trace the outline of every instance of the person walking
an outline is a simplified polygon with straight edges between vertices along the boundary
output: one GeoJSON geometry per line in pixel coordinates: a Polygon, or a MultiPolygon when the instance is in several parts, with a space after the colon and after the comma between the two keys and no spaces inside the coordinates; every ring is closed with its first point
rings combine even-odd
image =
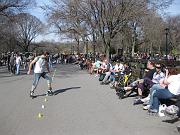
{"type": "Polygon", "coordinates": [[[16,55],[16,62],[15,60],[16,64],[15,62],[16,68],[16,75],[19,75],[20,71],[19,73],[20,69],[21,61],[22,61],[21,57],[18,52],[16,55]]]}
{"type": "Polygon", "coordinates": [[[46,52],[43,53],[39,56],[35,57],[33,61],[30,63],[28,72],[26,73],[29,74],[31,73],[32,65],[35,64],[34,71],[34,77],[32,87],[30,91],[30,97],[33,97],[31,98],[35,97],[34,92],[34,91],[36,88],[38,84],[40,78],[42,77],[47,80],[48,88],[47,95],[53,95],[51,83],[52,83],[52,78],[49,76],[50,72],[48,64],[48,60],[49,54],[50,53],[46,52]]]}
{"type": "Polygon", "coordinates": [[[14,52],[11,53],[10,62],[10,68],[11,74],[15,74],[15,61],[14,52]]]}
{"type": "Polygon", "coordinates": [[[9,74],[11,72],[10,65],[10,61],[11,53],[9,51],[7,54],[7,63],[9,74]]]}

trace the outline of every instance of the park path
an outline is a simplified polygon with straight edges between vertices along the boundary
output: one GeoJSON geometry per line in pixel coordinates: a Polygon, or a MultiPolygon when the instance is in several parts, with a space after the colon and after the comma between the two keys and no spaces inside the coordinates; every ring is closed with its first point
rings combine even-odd
{"type": "Polygon", "coordinates": [[[53,87],[55,92],[54,96],[49,97],[43,96],[47,89],[47,85],[45,81],[41,79],[35,93],[40,96],[34,99],[29,98],[29,92],[32,82],[32,75],[29,76],[25,74],[18,76],[11,76],[6,73],[0,73],[0,135],[72,135],[146,135],[174,135],[178,134],[175,124],[171,124],[163,123],[159,117],[149,116],[146,112],[142,110],[142,106],[133,106],[132,104],[133,98],[130,98],[119,100],[115,94],[114,90],[109,88],[109,86],[99,85],[98,79],[93,75],[86,74],[86,71],[81,71],[77,65],[56,65],[56,71],[53,83],[53,87]],[[39,118],[37,113],[42,113],[43,117],[39,118]],[[41,105],[45,105],[45,109],[42,109],[41,105]]]}

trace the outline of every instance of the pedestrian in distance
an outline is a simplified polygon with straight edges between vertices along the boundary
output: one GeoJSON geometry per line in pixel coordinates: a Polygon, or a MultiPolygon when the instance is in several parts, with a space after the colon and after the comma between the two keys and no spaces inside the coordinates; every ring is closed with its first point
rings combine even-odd
{"type": "Polygon", "coordinates": [[[19,54],[18,52],[16,55],[15,65],[16,67],[16,75],[19,75],[20,71],[19,73],[20,70],[20,67],[22,60],[20,55],[19,54]]]}
{"type": "Polygon", "coordinates": [[[47,80],[48,88],[47,95],[53,95],[51,83],[52,83],[52,79],[49,74],[50,74],[50,72],[48,64],[48,60],[49,54],[50,53],[46,52],[43,53],[39,56],[35,57],[33,61],[30,63],[28,72],[26,73],[29,74],[31,73],[32,66],[35,65],[34,70],[34,77],[32,87],[30,91],[30,97],[32,98],[37,97],[34,94],[34,90],[35,90],[38,84],[40,78],[42,77],[47,80]]]}

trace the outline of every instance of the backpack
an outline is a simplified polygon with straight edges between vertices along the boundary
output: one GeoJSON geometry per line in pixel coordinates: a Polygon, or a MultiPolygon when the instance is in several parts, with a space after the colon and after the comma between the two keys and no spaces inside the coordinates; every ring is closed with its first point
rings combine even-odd
{"type": "Polygon", "coordinates": [[[99,81],[103,81],[104,78],[106,74],[102,73],[101,72],[99,79],[99,81]]]}

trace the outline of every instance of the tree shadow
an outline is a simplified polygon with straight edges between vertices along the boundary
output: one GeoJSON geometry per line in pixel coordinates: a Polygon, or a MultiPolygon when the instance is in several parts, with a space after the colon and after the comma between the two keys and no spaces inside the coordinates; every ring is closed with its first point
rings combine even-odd
{"type": "Polygon", "coordinates": [[[66,92],[66,91],[74,89],[78,89],[82,87],[70,87],[68,88],[55,90],[53,93],[53,95],[58,95],[60,93],[66,92]]]}

